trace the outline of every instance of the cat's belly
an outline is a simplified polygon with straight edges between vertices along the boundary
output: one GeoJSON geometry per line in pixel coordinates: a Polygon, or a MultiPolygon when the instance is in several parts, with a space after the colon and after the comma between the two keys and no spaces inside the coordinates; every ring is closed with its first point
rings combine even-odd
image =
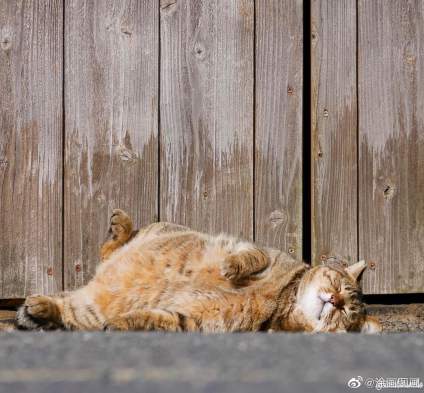
{"type": "Polygon", "coordinates": [[[259,295],[255,296],[247,295],[243,288],[236,288],[231,281],[224,277],[221,272],[222,261],[216,259],[205,262],[203,258],[196,260],[188,258],[184,263],[174,263],[168,259],[153,255],[146,252],[142,255],[136,252],[126,255],[124,260],[105,262],[105,265],[100,267],[95,277],[89,285],[101,312],[105,320],[113,318],[136,310],[151,309],[162,309],[172,312],[176,312],[199,321],[199,330],[206,332],[248,331],[257,330],[262,319],[261,315],[259,295]]]}

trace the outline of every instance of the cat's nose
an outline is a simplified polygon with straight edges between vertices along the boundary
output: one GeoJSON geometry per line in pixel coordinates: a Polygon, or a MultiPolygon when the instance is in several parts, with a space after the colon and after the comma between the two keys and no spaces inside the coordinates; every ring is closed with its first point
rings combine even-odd
{"type": "Polygon", "coordinates": [[[336,308],[340,308],[344,306],[344,299],[340,294],[336,293],[335,293],[331,295],[329,302],[335,306],[336,308]]]}

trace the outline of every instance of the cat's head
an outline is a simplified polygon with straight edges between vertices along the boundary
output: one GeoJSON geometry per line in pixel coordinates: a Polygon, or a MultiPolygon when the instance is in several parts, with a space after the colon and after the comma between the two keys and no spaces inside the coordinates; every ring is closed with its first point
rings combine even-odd
{"type": "Polygon", "coordinates": [[[297,309],[310,325],[313,331],[320,332],[335,332],[352,331],[370,333],[376,333],[381,332],[381,326],[377,320],[367,315],[365,307],[361,299],[361,290],[359,284],[360,277],[367,265],[365,261],[361,261],[352,265],[348,266],[337,260],[333,260],[307,271],[300,282],[297,294],[297,309]]]}

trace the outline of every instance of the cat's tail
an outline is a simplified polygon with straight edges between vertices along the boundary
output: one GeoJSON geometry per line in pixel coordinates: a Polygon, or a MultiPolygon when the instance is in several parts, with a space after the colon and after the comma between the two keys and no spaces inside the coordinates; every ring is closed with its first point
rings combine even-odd
{"type": "Polygon", "coordinates": [[[0,322],[0,331],[4,331],[9,332],[16,330],[17,328],[16,324],[12,322],[0,322]]]}

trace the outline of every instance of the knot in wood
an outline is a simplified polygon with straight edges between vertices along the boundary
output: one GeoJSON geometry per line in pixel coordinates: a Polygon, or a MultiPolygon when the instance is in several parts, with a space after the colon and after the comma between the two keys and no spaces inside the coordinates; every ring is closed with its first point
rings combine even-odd
{"type": "Polygon", "coordinates": [[[10,49],[12,44],[11,45],[11,41],[9,37],[4,37],[1,41],[0,45],[3,50],[8,50],[10,49]]]}
{"type": "Polygon", "coordinates": [[[287,216],[285,212],[281,210],[276,210],[272,212],[271,213],[269,217],[269,218],[272,228],[276,228],[278,226],[285,224],[287,221],[287,216]]]}
{"type": "Polygon", "coordinates": [[[197,58],[201,60],[202,60],[206,57],[206,53],[205,49],[203,45],[199,43],[197,43],[194,48],[194,52],[196,57],[197,58]]]}
{"type": "Polygon", "coordinates": [[[161,12],[168,13],[168,14],[173,12],[175,10],[177,3],[175,0],[162,0],[160,4],[160,6],[161,12]]]}
{"type": "Polygon", "coordinates": [[[385,185],[383,193],[385,199],[392,199],[395,193],[395,187],[392,185],[389,184],[385,185]]]}
{"type": "Polygon", "coordinates": [[[123,145],[119,145],[116,150],[119,157],[121,161],[123,161],[129,163],[133,162],[137,159],[137,155],[130,149],[123,145]]]}

